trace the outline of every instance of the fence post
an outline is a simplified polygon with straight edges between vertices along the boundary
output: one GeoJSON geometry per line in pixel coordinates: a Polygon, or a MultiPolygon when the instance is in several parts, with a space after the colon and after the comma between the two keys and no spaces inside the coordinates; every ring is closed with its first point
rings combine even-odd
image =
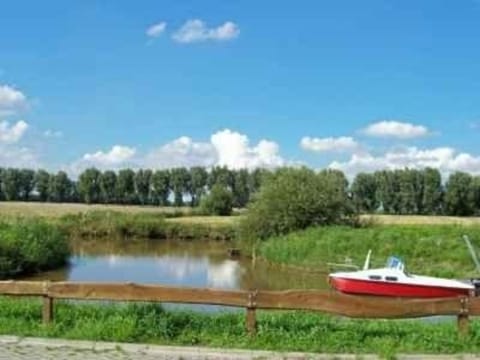
{"type": "Polygon", "coordinates": [[[460,299],[460,303],[461,307],[460,312],[457,316],[457,323],[458,331],[460,336],[463,337],[467,336],[469,332],[469,299],[466,297],[464,297],[460,299]]]}
{"type": "Polygon", "coordinates": [[[46,325],[51,323],[53,319],[53,298],[52,298],[48,295],[49,289],[50,281],[44,281],[43,286],[44,287],[43,292],[43,304],[42,315],[43,323],[46,325]]]}
{"type": "Polygon", "coordinates": [[[44,296],[43,297],[43,309],[42,314],[43,322],[45,325],[51,323],[53,319],[53,298],[52,298],[47,295],[46,295],[44,296]]]}
{"type": "Polygon", "coordinates": [[[246,312],[246,325],[247,331],[249,335],[254,336],[256,333],[256,298],[258,291],[253,291],[255,292],[250,292],[248,296],[248,302],[246,312]]]}

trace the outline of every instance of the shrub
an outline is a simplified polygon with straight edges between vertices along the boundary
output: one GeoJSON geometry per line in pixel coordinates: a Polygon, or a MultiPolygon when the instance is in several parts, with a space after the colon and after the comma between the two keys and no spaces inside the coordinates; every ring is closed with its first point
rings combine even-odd
{"type": "Polygon", "coordinates": [[[202,199],[201,206],[202,211],[204,214],[226,216],[231,215],[233,207],[233,196],[231,191],[224,187],[220,185],[216,184],[212,188],[210,192],[207,196],[202,199]]]}
{"type": "Polygon", "coordinates": [[[352,223],[355,219],[353,208],[347,192],[348,183],[342,172],[331,170],[325,170],[317,173],[306,168],[286,168],[279,170],[267,180],[260,190],[250,207],[248,212],[241,224],[241,237],[249,239],[262,239],[272,236],[284,234],[292,231],[306,228],[315,225],[324,225],[352,223]]]}
{"type": "Polygon", "coordinates": [[[70,252],[66,236],[54,226],[38,220],[19,220],[12,222],[0,222],[0,278],[2,278],[19,274],[33,273],[59,267],[66,263],[70,252]]]}

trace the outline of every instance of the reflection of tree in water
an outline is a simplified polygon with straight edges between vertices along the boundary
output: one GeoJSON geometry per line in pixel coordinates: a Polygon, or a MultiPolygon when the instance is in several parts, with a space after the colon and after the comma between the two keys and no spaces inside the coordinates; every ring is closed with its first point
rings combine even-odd
{"type": "Polygon", "coordinates": [[[133,238],[121,239],[109,238],[108,239],[85,239],[71,240],[73,255],[82,256],[100,257],[113,255],[135,257],[161,257],[166,255],[171,256],[186,257],[196,259],[202,259],[206,257],[213,263],[219,263],[225,260],[228,243],[220,241],[215,241],[160,240],[138,239],[133,238]]]}
{"type": "Polygon", "coordinates": [[[298,269],[277,265],[270,264],[264,261],[258,260],[253,264],[250,260],[242,261],[244,272],[240,280],[239,287],[243,289],[283,290],[290,289],[328,289],[327,278],[327,274],[323,273],[303,271],[298,269]]]}
{"type": "Polygon", "coordinates": [[[129,273],[126,281],[163,283],[172,285],[234,289],[257,289],[274,290],[297,289],[318,289],[327,288],[326,274],[301,271],[297,269],[275,265],[257,260],[254,267],[250,259],[235,260],[228,258],[227,251],[229,243],[210,241],[185,241],[128,239],[124,240],[114,239],[82,239],[72,241],[73,255],[71,259],[71,265],[59,270],[42,273],[29,279],[38,280],[65,281],[69,280],[86,281],[99,272],[103,281],[125,281],[122,274],[129,273]]]}

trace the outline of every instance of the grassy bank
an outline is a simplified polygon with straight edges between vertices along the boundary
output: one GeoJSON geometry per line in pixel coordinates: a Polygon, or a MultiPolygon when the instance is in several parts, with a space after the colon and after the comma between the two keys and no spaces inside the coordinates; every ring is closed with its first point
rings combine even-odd
{"type": "Polygon", "coordinates": [[[439,276],[456,277],[465,277],[475,275],[473,262],[461,237],[464,233],[469,235],[476,248],[480,248],[480,226],[430,225],[376,225],[364,228],[334,227],[313,228],[270,239],[259,244],[257,252],[262,257],[273,262],[313,268],[327,271],[326,263],[346,263],[351,262],[361,266],[369,249],[373,249],[372,266],[383,265],[388,255],[398,255],[406,261],[409,271],[439,276]]]}
{"type": "Polygon", "coordinates": [[[189,221],[190,217],[172,218],[168,218],[161,214],[145,213],[133,213],[129,214],[120,212],[104,211],[92,211],[85,213],[73,214],[65,215],[54,221],[57,226],[65,231],[73,237],[136,237],[154,239],[178,239],[182,240],[199,239],[228,240],[233,238],[235,233],[235,226],[230,222],[207,221],[199,222],[195,216],[189,221]],[[174,221],[179,219],[183,219],[180,221],[174,221]]]}
{"type": "Polygon", "coordinates": [[[465,339],[459,339],[454,321],[446,321],[441,323],[424,321],[382,321],[350,320],[303,312],[260,312],[258,318],[258,332],[256,337],[249,337],[245,330],[245,318],[243,312],[210,314],[174,311],[164,311],[160,306],[148,304],[138,305],[100,305],[61,303],[56,306],[55,321],[52,325],[44,326],[41,322],[41,301],[0,298],[0,334],[128,342],[143,342],[159,344],[193,346],[191,345],[237,348],[264,349],[283,351],[298,351],[340,353],[377,353],[388,356],[397,353],[447,353],[476,352],[480,351],[480,322],[473,322],[471,328],[471,336],[465,339]]]}
{"type": "Polygon", "coordinates": [[[5,222],[0,221],[0,279],[17,275],[34,273],[59,267],[66,263],[69,255],[69,250],[67,238],[57,227],[40,220],[25,219],[20,220],[5,222]]]}

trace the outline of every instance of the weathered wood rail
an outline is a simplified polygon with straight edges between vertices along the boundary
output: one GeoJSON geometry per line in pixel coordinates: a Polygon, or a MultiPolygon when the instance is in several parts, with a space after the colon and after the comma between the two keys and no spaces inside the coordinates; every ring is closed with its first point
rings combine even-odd
{"type": "Polygon", "coordinates": [[[53,321],[54,299],[93,300],[126,301],[138,301],[217,305],[246,308],[246,328],[252,335],[256,331],[256,309],[285,310],[309,310],[355,318],[379,318],[390,319],[423,317],[444,315],[457,316],[459,333],[464,335],[468,333],[470,316],[480,316],[480,298],[475,296],[437,299],[411,299],[368,297],[350,296],[331,291],[305,290],[270,291],[239,291],[197,288],[185,288],[129,283],[104,283],[64,282],[0,281],[0,295],[21,296],[33,296],[44,297],[43,320],[47,324],[53,321]]]}

